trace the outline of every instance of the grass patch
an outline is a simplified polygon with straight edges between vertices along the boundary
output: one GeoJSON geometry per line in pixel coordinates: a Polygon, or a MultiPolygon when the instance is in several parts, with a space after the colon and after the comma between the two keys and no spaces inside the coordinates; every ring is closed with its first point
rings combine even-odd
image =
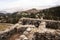
{"type": "Polygon", "coordinates": [[[8,28],[9,28],[10,24],[0,23],[0,31],[2,31],[8,28]]]}

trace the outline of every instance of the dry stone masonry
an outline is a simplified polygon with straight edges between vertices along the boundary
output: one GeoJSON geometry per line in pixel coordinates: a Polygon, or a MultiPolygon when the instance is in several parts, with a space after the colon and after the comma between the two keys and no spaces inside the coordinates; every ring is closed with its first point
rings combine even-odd
{"type": "MultiPolygon", "coordinates": [[[[50,24],[50,25],[48,23],[46,22],[52,23],[50,22],[54,23],[52,22],[57,23],[55,22],[60,23],[60,21],[48,20],[42,19],[44,18],[39,19],[27,18],[21,18],[18,23],[17,23],[14,25],[9,29],[6,29],[8,30],[4,32],[2,31],[4,33],[0,33],[0,40],[13,40],[12,38],[14,37],[10,37],[15,34],[15,35],[19,34],[18,38],[14,38],[14,40],[56,40],[60,40],[60,29],[56,28],[58,29],[54,29],[52,28],[53,29],[45,27],[47,26],[47,23],[49,27],[50,26],[54,26],[50,24]]],[[[59,25],[58,24],[58,26],[59,26],[59,25]]]]}

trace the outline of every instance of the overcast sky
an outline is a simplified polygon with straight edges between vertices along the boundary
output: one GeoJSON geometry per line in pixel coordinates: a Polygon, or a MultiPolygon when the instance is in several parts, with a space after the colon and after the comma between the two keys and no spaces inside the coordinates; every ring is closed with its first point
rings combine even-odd
{"type": "Polygon", "coordinates": [[[56,6],[60,5],[60,0],[0,0],[0,10],[3,9],[16,8],[24,8],[22,9],[30,8],[39,7],[37,8],[41,7],[44,8],[44,6],[47,7],[56,6]]]}

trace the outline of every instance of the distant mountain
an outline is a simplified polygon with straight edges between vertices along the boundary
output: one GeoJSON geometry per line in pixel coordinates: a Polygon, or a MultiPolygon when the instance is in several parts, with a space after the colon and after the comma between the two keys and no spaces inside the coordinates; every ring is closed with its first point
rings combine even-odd
{"type": "Polygon", "coordinates": [[[18,11],[22,11],[24,9],[20,8],[11,8],[7,9],[4,9],[0,11],[4,12],[4,11],[8,13],[13,13],[18,11]]]}
{"type": "Polygon", "coordinates": [[[8,12],[4,11],[0,11],[0,13],[2,13],[6,14],[8,12]]]}
{"type": "Polygon", "coordinates": [[[42,10],[47,8],[51,8],[53,6],[48,7],[50,6],[41,6],[37,7],[33,7],[27,8],[29,7],[25,8],[17,7],[11,8],[1,9],[1,11],[5,11],[9,13],[18,12],[16,11],[21,11],[32,10],[34,8],[39,9],[37,10],[42,10]]]}
{"type": "Polygon", "coordinates": [[[25,12],[31,14],[31,13],[35,15],[35,14],[39,13],[41,15],[39,15],[40,17],[43,13],[44,15],[44,19],[51,19],[56,20],[60,20],[60,6],[57,6],[53,7],[45,9],[39,9],[41,10],[35,9],[35,8],[23,11],[21,12],[24,13],[25,12]]]}

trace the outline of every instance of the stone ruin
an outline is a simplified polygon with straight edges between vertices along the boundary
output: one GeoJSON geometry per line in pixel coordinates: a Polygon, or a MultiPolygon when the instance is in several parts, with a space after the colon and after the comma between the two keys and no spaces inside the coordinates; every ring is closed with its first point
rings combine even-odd
{"type": "MultiPolygon", "coordinates": [[[[52,28],[51,25],[53,25],[53,22],[51,23],[51,21],[49,22],[42,19],[38,19],[36,20],[36,19],[32,19],[32,18],[23,18],[19,20],[19,22],[13,26],[12,26],[12,29],[7,32],[4,32],[4,33],[0,34],[0,40],[10,40],[8,38],[10,38],[12,34],[12,35],[16,33],[20,34],[19,38],[17,38],[15,40],[60,40],[60,31],[59,28],[55,29],[52,28]],[[50,26],[52,29],[49,28],[49,27],[47,27],[46,25],[50,26]],[[51,23],[51,24],[50,23],[51,23]],[[57,38],[57,39],[56,39],[57,38]]],[[[58,25],[60,25],[58,24],[58,25]]],[[[54,24],[55,25],[55,24],[54,24]]],[[[58,26],[59,27],[59,26],[58,26]]]]}

